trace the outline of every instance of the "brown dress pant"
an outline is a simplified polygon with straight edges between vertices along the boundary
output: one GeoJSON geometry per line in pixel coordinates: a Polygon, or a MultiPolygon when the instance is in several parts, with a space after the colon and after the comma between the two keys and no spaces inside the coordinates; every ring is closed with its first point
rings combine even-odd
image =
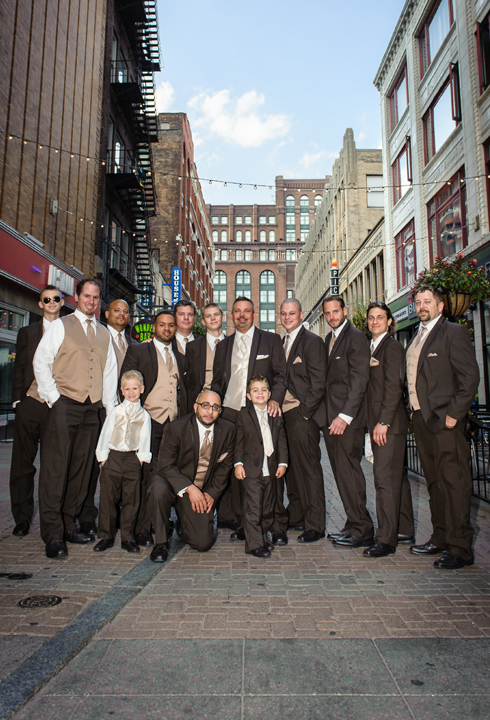
{"type": "Polygon", "coordinates": [[[274,513],[274,498],[272,478],[268,476],[264,476],[261,471],[260,476],[253,478],[247,477],[243,480],[237,480],[243,485],[243,527],[245,534],[245,551],[251,551],[263,547],[268,540],[267,532],[271,529],[274,513]]]}
{"type": "Polygon", "coordinates": [[[121,503],[120,522],[121,541],[127,541],[134,540],[134,529],[140,503],[141,482],[142,468],[135,452],[122,452],[111,449],[108,458],[101,471],[100,488],[100,499],[98,533],[98,538],[114,539],[116,531],[117,504],[121,503]]]}
{"type": "MultiPolygon", "coordinates": [[[[238,481],[235,477],[233,468],[226,488],[217,502],[218,523],[227,522],[237,519],[239,523],[240,528],[242,524],[242,508],[243,502],[242,489],[238,481]]],[[[235,424],[238,412],[231,408],[223,408],[221,417],[235,424]]]]}

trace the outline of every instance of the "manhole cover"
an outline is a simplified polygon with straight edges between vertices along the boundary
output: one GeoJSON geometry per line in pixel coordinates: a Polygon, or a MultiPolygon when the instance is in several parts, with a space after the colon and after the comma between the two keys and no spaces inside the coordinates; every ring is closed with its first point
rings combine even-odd
{"type": "Polygon", "coordinates": [[[28,579],[32,577],[32,574],[24,573],[0,573],[0,577],[5,578],[12,580],[23,580],[28,579]]]}
{"type": "Polygon", "coordinates": [[[51,607],[59,604],[62,602],[62,598],[58,596],[49,596],[38,595],[25,598],[21,600],[17,604],[18,606],[24,608],[40,608],[51,607]]]}

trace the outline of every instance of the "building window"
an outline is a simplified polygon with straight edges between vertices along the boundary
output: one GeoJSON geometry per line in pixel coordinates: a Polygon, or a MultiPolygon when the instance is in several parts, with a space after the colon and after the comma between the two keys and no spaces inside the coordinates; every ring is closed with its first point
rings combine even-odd
{"type": "Polygon", "coordinates": [[[302,230],[300,233],[300,241],[302,242],[306,242],[307,238],[308,238],[309,232],[308,230],[302,230]]]}
{"type": "Polygon", "coordinates": [[[391,131],[395,128],[408,106],[407,70],[405,66],[399,76],[389,96],[390,118],[391,131]]]}
{"type": "Polygon", "coordinates": [[[260,261],[266,261],[267,259],[267,252],[264,250],[260,250],[259,257],[260,261]]]}
{"type": "Polygon", "coordinates": [[[383,175],[366,175],[367,197],[367,207],[376,208],[384,208],[384,198],[383,175]]]}
{"type": "Polygon", "coordinates": [[[448,257],[461,250],[467,245],[466,216],[466,192],[464,168],[462,168],[427,205],[428,213],[429,236],[431,243],[431,257],[448,257]]]}
{"type": "Polygon", "coordinates": [[[319,206],[321,204],[322,200],[322,196],[320,195],[316,195],[314,199],[314,206],[315,208],[319,206]]]}
{"type": "Polygon", "coordinates": [[[274,262],[276,261],[276,251],[274,250],[269,250],[268,253],[268,257],[269,261],[274,262]]]}
{"type": "Polygon", "coordinates": [[[219,236],[218,231],[214,230],[213,232],[212,230],[212,235],[213,241],[215,244],[218,243],[219,236]]]}
{"type": "Polygon", "coordinates": [[[259,224],[261,225],[265,225],[267,222],[267,217],[265,216],[259,216],[259,224]]]}
{"type": "Polygon", "coordinates": [[[243,234],[242,236],[242,231],[238,230],[236,233],[236,242],[242,242],[243,234]]]}
{"type": "Polygon", "coordinates": [[[308,196],[304,195],[303,194],[300,198],[300,208],[309,208],[309,200],[308,196]]]}
{"type": "Polygon", "coordinates": [[[252,217],[250,216],[245,216],[244,219],[244,224],[252,224],[252,217]]]}
{"type": "Polygon", "coordinates": [[[393,190],[393,204],[396,204],[403,196],[411,185],[412,174],[411,167],[411,161],[410,144],[406,138],[405,146],[395,161],[392,166],[393,190]]]}
{"type": "Polygon", "coordinates": [[[244,259],[246,261],[251,261],[252,259],[252,251],[250,250],[245,250],[244,259]]]}
{"type": "Polygon", "coordinates": [[[419,37],[420,47],[421,71],[422,76],[427,70],[445,39],[454,21],[454,15],[453,0],[440,0],[440,2],[435,4],[434,9],[425,25],[419,37]]]}
{"type": "Polygon", "coordinates": [[[269,243],[274,243],[275,241],[275,232],[276,231],[272,230],[270,231],[269,232],[269,243]]]}
{"type": "Polygon", "coordinates": [[[211,219],[211,224],[214,225],[218,225],[219,223],[219,217],[217,216],[212,216],[211,219]]]}
{"type": "Polygon", "coordinates": [[[480,93],[481,95],[490,84],[490,14],[485,17],[482,23],[477,22],[477,30],[476,34],[477,44],[477,50],[480,88],[480,93]]]}
{"type": "Polygon", "coordinates": [[[225,262],[228,261],[228,250],[224,249],[222,250],[221,251],[221,262],[225,262]]]}
{"type": "Polygon", "coordinates": [[[286,197],[285,205],[286,203],[286,208],[294,208],[295,206],[295,201],[294,196],[290,195],[286,197]]]}
{"type": "Polygon", "coordinates": [[[415,282],[416,274],[414,231],[414,222],[412,219],[409,224],[396,236],[395,240],[397,263],[397,276],[398,290],[415,282]]]}
{"type": "Polygon", "coordinates": [[[286,249],[286,261],[295,261],[296,259],[296,250],[294,249],[286,249]]]}
{"type": "Polygon", "coordinates": [[[228,238],[227,230],[226,232],[225,230],[221,232],[221,242],[223,243],[227,242],[228,238]]]}
{"type": "Polygon", "coordinates": [[[249,272],[245,270],[241,270],[236,274],[235,283],[235,297],[243,296],[251,299],[251,276],[249,272]]]}
{"type": "Polygon", "coordinates": [[[431,160],[457,126],[453,110],[453,94],[452,89],[454,84],[448,80],[423,118],[424,134],[425,160],[426,164],[431,160]]]}
{"type": "Polygon", "coordinates": [[[215,261],[218,262],[220,261],[220,252],[219,250],[215,250],[215,261]]]}
{"type": "Polygon", "coordinates": [[[286,213],[286,226],[295,226],[295,215],[291,213],[286,213]]]}
{"type": "Polygon", "coordinates": [[[308,196],[304,195],[300,197],[300,225],[301,229],[309,228],[310,221],[309,220],[309,200],[308,196]]]}
{"type": "Polygon", "coordinates": [[[276,327],[275,315],[276,303],[276,295],[275,276],[272,271],[268,270],[261,273],[259,280],[260,302],[260,328],[266,330],[275,331],[276,327]]]}
{"type": "Polygon", "coordinates": [[[263,230],[259,232],[259,241],[265,243],[266,241],[266,231],[263,230]]]}
{"type": "Polygon", "coordinates": [[[218,304],[222,310],[224,314],[223,330],[226,330],[227,297],[227,276],[225,272],[221,270],[217,270],[214,276],[213,286],[214,302],[218,304]]]}
{"type": "Polygon", "coordinates": [[[242,224],[243,220],[242,216],[239,216],[235,217],[235,224],[242,224]]]}
{"type": "Polygon", "coordinates": [[[246,243],[250,243],[251,241],[251,231],[247,230],[246,232],[245,230],[245,241],[246,243]]]}
{"type": "Polygon", "coordinates": [[[295,231],[293,230],[286,230],[286,242],[295,242],[295,231]]]}
{"type": "Polygon", "coordinates": [[[290,299],[294,297],[293,292],[293,290],[287,290],[287,294],[286,295],[287,299],[290,299]]]}
{"type": "Polygon", "coordinates": [[[221,216],[220,221],[221,219],[221,224],[227,225],[228,223],[228,217],[226,216],[221,216]]]}
{"type": "Polygon", "coordinates": [[[269,216],[268,219],[268,223],[271,224],[276,224],[276,216],[269,216]]]}
{"type": "Polygon", "coordinates": [[[235,261],[238,262],[243,260],[243,251],[241,250],[236,250],[235,253],[235,261]]]}

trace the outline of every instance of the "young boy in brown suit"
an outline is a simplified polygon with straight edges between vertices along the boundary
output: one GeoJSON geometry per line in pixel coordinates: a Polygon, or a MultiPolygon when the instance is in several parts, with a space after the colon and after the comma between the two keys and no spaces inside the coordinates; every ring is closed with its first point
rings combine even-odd
{"type": "Polygon", "coordinates": [[[274,518],[275,478],[281,478],[286,472],[288,460],[288,451],[283,419],[277,414],[274,418],[267,413],[267,403],[271,395],[268,379],[262,375],[256,375],[249,380],[247,387],[247,398],[253,405],[241,409],[236,418],[235,473],[236,478],[243,483],[244,494],[243,511],[244,519],[243,524],[245,536],[245,552],[256,557],[270,557],[273,546],[268,540],[268,533],[274,518]]]}

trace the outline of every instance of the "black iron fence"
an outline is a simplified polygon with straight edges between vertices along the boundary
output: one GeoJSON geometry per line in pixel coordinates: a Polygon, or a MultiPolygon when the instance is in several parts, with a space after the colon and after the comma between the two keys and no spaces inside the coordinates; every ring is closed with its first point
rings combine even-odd
{"type": "Polygon", "coordinates": [[[0,403],[0,442],[12,442],[13,438],[13,429],[15,417],[15,409],[12,408],[11,404],[4,403],[0,403]]]}

